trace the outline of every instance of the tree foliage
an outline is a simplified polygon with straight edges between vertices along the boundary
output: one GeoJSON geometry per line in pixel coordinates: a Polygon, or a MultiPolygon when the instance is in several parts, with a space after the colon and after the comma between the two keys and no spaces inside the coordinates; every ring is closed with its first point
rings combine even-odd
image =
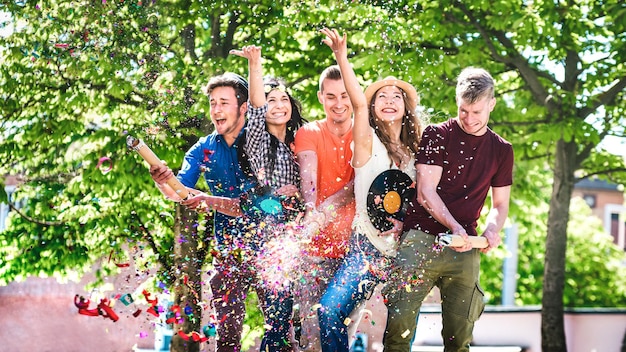
{"type": "MultiPolygon", "coordinates": [[[[11,200],[28,199],[27,206],[12,215],[10,227],[0,235],[0,284],[34,275],[70,275],[84,272],[99,262],[99,277],[115,274],[115,258],[133,257],[142,267],[161,267],[161,279],[172,287],[201,270],[210,260],[209,230],[199,230],[156,190],[141,159],[124,145],[127,134],[140,137],[173,168],[180,166],[184,151],[200,136],[209,132],[208,105],[201,89],[212,75],[230,70],[246,76],[246,62],[227,53],[246,44],[262,45],[267,74],[284,77],[296,96],[302,100],[308,120],[319,118],[322,113],[316,97],[317,77],[323,68],[334,62],[328,48],[321,45],[318,29],[327,25],[348,33],[352,64],[364,84],[391,74],[415,84],[434,123],[455,115],[454,78],[464,66],[475,65],[491,71],[497,82],[498,104],[489,125],[515,145],[516,161],[511,216],[520,226],[520,303],[535,303],[540,293],[543,300],[545,350],[564,350],[562,307],[611,303],[590,285],[583,296],[570,291],[588,271],[578,272],[568,251],[579,249],[574,235],[567,236],[571,193],[574,183],[582,177],[598,176],[624,184],[624,160],[603,149],[602,141],[611,136],[624,136],[625,42],[626,5],[619,1],[574,0],[569,2],[523,1],[359,1],[306,0],[300,1],[113,1],[83,0],[50,4],[16,1],[0,5],[0,12],[5,13],[1,38],[0,95],[3,99],[0,127],[0,174],[21,175],[22,182],[11,200]],[[179,250],[180,239],[192,239],[207,246],[179,250]],[[182,261],[187,254],[194,258],[191,265],[182,261]]],[[[492,299],[497,301],[501,275],[485,275],[492,299]]],[[[601,246],[608,254],[610,246],[601,246]]]]}

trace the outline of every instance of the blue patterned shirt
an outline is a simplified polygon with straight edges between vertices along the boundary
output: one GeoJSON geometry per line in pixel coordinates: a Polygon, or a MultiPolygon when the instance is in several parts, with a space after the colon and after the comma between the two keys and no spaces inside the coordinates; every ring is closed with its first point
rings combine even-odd
{"type": "MultiPolygon", "coordinates": [[[[187,187],[194,187],[202,173],[212,195],[233,198],[237,198],[244,192],[251,188],[253,184],[249,178],[244,175],[238,162],[237,145],[242,136],[242,132],[233,145],[229,146],[221,135],[215,132],[202,138],[187,151],[181,169],[176,177],[187,187]]],[[[215,211],[214,220],[214,230],[218,244],[223,242],[223,231],[228,225],[229,220],[234,218],[215,211]]]]}

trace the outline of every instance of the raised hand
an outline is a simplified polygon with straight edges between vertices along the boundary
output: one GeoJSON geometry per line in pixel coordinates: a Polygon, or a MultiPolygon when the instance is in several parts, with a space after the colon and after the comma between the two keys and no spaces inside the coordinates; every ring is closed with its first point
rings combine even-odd
{"type": "Polygon", "coordinates": [[[249,87],[249,99],[253,107],[260,107],[264,105],[266,101],[263,85],[263,81],[261,47],[253,45],[248,45],[239,50],[234,49],[229,52],[231,54],[246,58],[248,59],[248,63],[249,71],[248,75],[249,87]]]}
{"type": "Polygon", "coordinates": [[[347,56],[347,37],[345,33],[341,36],[336,29],[323,28],[323,29],[319,31],[327,37],[321,41],[330,47],[337,58],[343,56],[347,56]]]}
{"type": "Polygon", "coordinates": [[[233,49],[228,53],[235,55],[246,58],[250,61],[256,60],[260,60],[261,56],[261,47],[253,45],[247,45],[249,46],[245,46],[240,50],[233,49]]]}

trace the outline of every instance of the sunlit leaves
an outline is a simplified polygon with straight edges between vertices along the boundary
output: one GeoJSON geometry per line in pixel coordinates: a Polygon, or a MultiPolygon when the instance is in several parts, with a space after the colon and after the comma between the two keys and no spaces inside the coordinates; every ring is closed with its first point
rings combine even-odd
{"type": "MultiPolygon", "coordinates": [[[[323,116],[316,94],[319,72],[335,62],[330,49],[321,43],[320,29],[328,25],[348,34],[350,60],[364,85],[390,74],[414,83],[433,123],[455,116],[454,81],[461,68],[472,65],[487,68],[497,80],[497,104],[489,125],[515,146],[516,160],[511,217],[519,221],[524,248],[539,248],[531,255],[521,255],[521,302],[536,302],[542,273],[541,241],[546,227],[530,220],[545,219],[556,142],[560,139],[577,142],[582,176],[623,169],[623,161],[596,148],[605,135],[624,135],[624,92],[590,115],[581,117],[580,110],[595,107],[603,92],[626,74],[625,5],[615,0],[600,4],[584,1],[570,3],[547,1],[346,1],[339,0],[267,1],[67,1],[56,4],[8,3],[1,8],[11,13],[14,32],[0,39],[1,120],[0,173],[20,173],[27,178],[19,193],[31,200],[23,213],[32,220],[60,224],[44,226],[14,215],[11,229],[0,237],[1,251],[11,262],[0,273],[6,281],[33,273],[68,273],[70,267],[79,271],[110,254],[110,249],[145,241],[146,233],[136,230],[140,218],[158,237],[164,251],[173,248],[172,218],[154,215],[172,212],[173,205],[163,200],[147,174],[144,162],[124,145],[128,133],[144,139],[173,169],[180,165],[184,151],[200,136],[210,131],[208,103],[201,89],[212,75],[226,71],[248,74],[245,60],[228,54],[229,50],[251,44],[263,46],[265,74],[284,77],[295,96],[303,102],[305,117],[310,120],[323,116]],[[97,166],[102,157],[111,159],[111,170],[97,166]],[[568,70],[567,58],[581,58],[568,70]],[[548,109],[547,100],[561,105],[548,109]]],[[[622,182],[622,174],[611,174],[608,178],[622,182]]],[[[499,289],[496,280],[490,288],[499,289]]]]}

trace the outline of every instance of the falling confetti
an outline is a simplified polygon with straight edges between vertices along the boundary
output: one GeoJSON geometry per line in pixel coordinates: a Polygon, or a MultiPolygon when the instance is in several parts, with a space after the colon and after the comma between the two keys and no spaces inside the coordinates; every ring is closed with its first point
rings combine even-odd
{"type": "Polygon", "coordinates": [[[101,170],[102,174],[106,174],[112,170],[113,166],[112,160],[108,157],[101,157],[98,162],[96,166],[96,168],[101,170]]]}

